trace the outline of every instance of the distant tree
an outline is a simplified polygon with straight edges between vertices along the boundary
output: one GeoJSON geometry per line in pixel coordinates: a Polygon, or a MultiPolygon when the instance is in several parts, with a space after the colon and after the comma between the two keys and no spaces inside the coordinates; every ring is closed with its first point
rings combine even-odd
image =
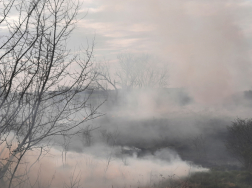
{"type": "Polygon", "coordinates": [[[227,128],[228,132],[226,140],[226,147],[229,152],[241,162],[245,168],[251,171],[252,171],[252,119],[245,120],[241,119],[236,119],[238,120],[234,121],[232,125],[227,128]]]}
{"type": "Polygon", "coordinates": [[[252,91],[250,90],[246,91],[244,91],[244,97],[250,100],[252,99],[252,91]]]}
{"type": "Polygon", "coordinates": [[[196,155],[197,159],[197,160],[202,162],[206,160],[207,155],[206,154],[207,151],[205,150],[207,149],[206,142],[206,138],[202,135],[198,135],[193,138],[191,143],[194,150],[194,154],[196,155]]]}
{"type": "Polygon", "coordinates": [[[98,76],[96,81],[99,88],[105,90],[109,88],[116,89],[114,90],[121,89],[146,88],[158,88],[167,86],[168,75],[167,70],[164,66],[160,67],[159,68],[157,64],[159,63],[157,59],[149,55],[145,54],[138,55],[130,54],[121,54],[117,56],[119,66],[113,72],[108,64],[101,64],[97,66],[95,71],[97,72],[98,76]]]}

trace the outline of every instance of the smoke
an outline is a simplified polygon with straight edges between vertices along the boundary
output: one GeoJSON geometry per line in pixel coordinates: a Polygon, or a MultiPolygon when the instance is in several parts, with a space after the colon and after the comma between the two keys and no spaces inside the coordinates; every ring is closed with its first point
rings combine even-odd
{"type": "Polygon", "coordinates": [[[247,90],[251,88],[251,28],[251,23],[250,21],[252,5],[251,1],[245,0],[238,1],[232,0],[213,1],[211,0],[175,0],[162,0],[154,1],[150,0],[128,1],[122,1],[110,0],[105,3],[102,1],[96,1],[97,12],[90,13],[90,19],[93,24],[87,19],[85,23],[89,27],[94,29],[100,37],[101,43],[106,45],[113,53],[123,53],[127,52],[138,53],[140,52],[151,53],[163,58],[165,63],[169,65],[169,79],[170,87],[183,87],[187,89],[196,101],[208,105],[217,104],[227,97],[238,91],[247,90]],[[99,18],[99,27],[93,23],[99,18]]]}
{"type": "Polygon", "coordinates": [[[187,88],[195,100],[207,104],[217,104],[227,97],[234,93],[251,87],[251,80],[249,75],[251,75],[250,50],[247,40],[241,27],[242,22],[247,12],[248,7],[241,6],[242,2],[228,1],[177,1],[169,4],[169,10],[163,9],[159,6],[153,6],[153,11],[157,13],[156,22],[161,16],[168,19],[161,19],[157,25],[159,36],[155,39],[160,41],[162,51],[160,52],[162,56],[168,56],[174,65],[170,71],[171,77],[170,83],[179,85],[187,88]]]}
{"type": "MultiPolygon", "coordinates": [[[[22,177],[15,183],[22,187],[53,187],[58,188],[72,185],[91,188],[106,187],[131,187],[152,185],[153,184],[163,180],[163,178],[167,179],[171,176],[175,174],[177,178],[188,176],[190,173],[208,171],[207,169],[193,165],[188,162],[182,161],[176,152],[169,149],[162,149],[152,154],[146,155],[139,159],[134,152],[131,154],[123,154],[122,149],[124,148],[116,146],[112,147],[101,143],[90,147],[86,148],[84,152],[79,153],[68,151],[64,160],[63,158],[63,154],[59,149],[51,148],[48,154],[40,155],[40,150],[29,151],[22,160],[20,167],[15,175],[22,177]]],[[[130,150],[133,148],[125,148],[130,150]]]]}
{"type": "MultiPolygon", "coordinates": [[[[182,161],[178,156],[170,156],[173,155],[169,150],[163,151],[162,155],[166,155],[166,157],[172,157],[172,161],[168,162],[164,160],[158,159],[154,156],[148,156],[142,160],[135,157],[131,156],[124,159],[116,158],[113,156],[109,156],[106,158],[86,153],[80,153],[68,152],[65,166],[62,165],[61,157],[61,153],[55,149],[50,152],[54,157],[48,159],[45,158],[38,163],[37,166],[41,165],[41,177],[46,178],[41,180],[43,182],[48,182],[55,172],[55,179],[52,183],[53,187],[61,187],[63,179],[67,185],[71,175],[79,174],[79,178],[81,187],[111,187],[112,184],[115,187],[146,185],[150,184],[150,178],[152,178],[153,183],[161,180],[150,176],[162,174],[163,176],[168,178],[169,175],[176,174],[177,177],[187,176],[190,172],[207,171],[207,169],[194,166],[182,161]]],[[[32,157],[28,157],[27,160],[31,161],[32,157]]],[[[103,148],[99,147],[99,149],[112,149],[110,148],[103,148]]],[[[30,173],[35,174],[36,170],[30,173]]]]}
{"type": "MultiPolygon", "coordinates": [[[[251,99],[245,99],[240,91],[251,89],[251,43],[251,25],[248,20],[252,7],[251,1],[219,0],[155,0],[130,0],[126,1],[110,0],[105,1],[97,0],[90,0],[85,3],[94,5],[87,18],[80,22],[80,28],[96,29],[97,37],[97,51],[106,54],[114,55],[122,52],[143,53],[150,53],[159,56],[165,64],[169,65],[169,87],[182,88],[178,89],[157,90],[150,89],[119,93],[117,103],[114,94],[108,92],[108,100],[99,110],[107,115],[91,122],[92,126],[102,127],[90,133],[88,139],[76,136],[71,139],[67,150],[63,150],[62,139],[54,138],[59,146],[52,148],[48,154],[38,159],[40,151],[29,151],[23,160],[23,167],[19,169],[18,174],[26,174],[29,181],[24,182],[47,187],[61,187],[76,182],[82,187],[129,187],[149,185],[160,181],[174,174],[178,177],[183,177],[198,171],[207,171],[207,169],[192,164],[184,159],[194,159],[202,154],[209,155],[206,159],[212,162],[219,157],[225,162],[227,161],[223,139],[225,135],[224,131],[234,118],[238,116],[244,118],[251,117],[251,99]],[[206,152],[197,148],[193,148],[191,140],[196,137],[205,141],[206,152]],[[35,162],[31,169],[27,171],[27,166],[31,166],[35,162]]],[[[8,150],[0,144],[0,155],[1,159],[8,157],[8,150]]],[[[91,103],[97,99],[90,97],[91,103]]],[[[28,187],[26,183],[24,187],[28,187]]]]}
{"type": "Polygon", "coordinates": [[[170,52],[172,59],[176,65],[171,72],[175,82],[187,88],[196,100],[207,104],[218,103],[233,93],[251,86],[249,76],[251,73],[251,66],[249,56],[249,48],[242,30],[237,23],[237,18],[236,14],[241,14],[243,10],[236,2],[228,6],[228,2],[222,1],[223,2],[200,3],[196,1],[193,3],[184,3],[184,6],[174,5],[178,9],[177,13],[172,14],[173,19],[165,24],[159,24],[160,28],[160,35],[164,38],[166,42],[163,46],[164,53],[170,52]],[[189,14],[195,10],[193,15],[189,14]]]}

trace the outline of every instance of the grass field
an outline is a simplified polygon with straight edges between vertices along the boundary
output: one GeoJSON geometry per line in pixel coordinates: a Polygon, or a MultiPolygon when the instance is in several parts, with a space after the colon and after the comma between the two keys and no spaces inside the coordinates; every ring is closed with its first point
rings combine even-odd
{"type": "Polygon", "coordinates": [[[151,185],[151,187],[162,188],[251,188],[252,186],[252,174],[251,172],[243,171],[221,171],[211,170],[208,172],[200,172],[192,174],[188,177],[183,179],[176,179],[176,175],[165,178],[161,181],[158,183],[151,185]]]}

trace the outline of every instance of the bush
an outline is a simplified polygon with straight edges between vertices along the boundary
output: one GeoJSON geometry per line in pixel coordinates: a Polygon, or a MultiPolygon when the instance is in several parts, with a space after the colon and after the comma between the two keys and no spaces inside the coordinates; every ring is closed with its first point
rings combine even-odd
{"type": "Polygon", "coordinates": [[[228,127],[228,132],[226,140],[226,147],[231,154],[242,163],[242,164],[247,170],[252,171],[252,119],[245,120],[239,119],[237,119],[232,125],[228,127]]]}

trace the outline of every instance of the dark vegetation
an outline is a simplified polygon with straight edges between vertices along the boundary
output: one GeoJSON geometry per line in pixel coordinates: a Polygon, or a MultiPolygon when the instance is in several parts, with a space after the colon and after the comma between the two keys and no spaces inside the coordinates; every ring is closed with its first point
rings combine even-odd
{"type": "Polygon", "coordinates": [[[252,119],[245,120],[239,119],[237,119],[232,125],[228,127],[228,135],[226,141],[226,146],[229,152],[233,154],[241,163],[247,170],[251,171],[252,169],[252,119]]]}
{"type": "Polygon", "coordinates": [[[172,188],[251,188],[252,180],[252,173],[247,171],[223,171],[211,170],[210,172],[206,172],[196,173],[191,175],[187,178],[177,179],[176,176],[173,176],[165,178],[161,181],[158,183],[153,185],[152,187],[165,188],[167,187],[172,188]]]}
{"type": "MultiPolygon", "coordinates": [[[[227,136],[227,127],[231,122],[228,118],[216,117],[209,117],[206,115],[197,114],[199,115],[191,114],[188,115],[182,114],[178,117],[167,117],[166,113],[159,117],[154,111],[151,116],[140,118],[132,118],[132,115],[137,108],[141,105],[135,102],[139,98],[131,99],[134,101],[125,101],[127,94],[118,94],[118,103],[116,107],[114,100],[110,98],[114,94],[112,91],[106,93],[107,101],[100,109],[106,109],[107,115],[97,120],[96,121],[98,125],[103,125],[100,129],[104,131],[112,137],[115,131],[117,135],[116,140],[116,145],[134,147],[141,149],[136,153],[140,157],[148,153],[153,154],[157,151],[164,148],[169,148],[175,150],[183,160],[190,161],[202,166],[207,167],[224,166],[231,169],[237,168],[237,160],[230,156],[226,148],[225,144],[227,136]],[[132,109],[131,113],[120,111],[124,108],[132,109]]],[[[162,108],[163,105],[168,105],[168,101],[172,101],[178,106],[185,106],[183,102],[185,97],[188,98],[183,90],[165,89],[160,97],[149,99],[155,101],[156,108],[162,108]]],[[[100,131],[92,132],[93,135],[100,134],[100,131]]]]}
{"type": "MultiPolygon", "coordinates": [[[[134,152],[140,158],[148,154],[153,154],[157,151],[164,148],[168,148],[176,151],[183,160],[192,162],[203,167],[209,168],[210,172],[201,172],[192,174],[187,178],[177,179],[176,175],[168,177],[164,177],[157,183],[152,185],[152,187],[183,187],[187,188],[191,187],[222,188],[250,188],[252,183],[251,165],[252,124],[252,119],[238,119],[232,122],[232,118],[218,117],[211,117],[202,115],[196,116],[185,116],[181,115],[179,120],[177,117],[153,117],[141,119],[133,119],[125,117],[115,116],[107,116],[97,120],[102,122],[107,134],[113,137],[113,133],[116,129],[117,134],[116,141],[112,143],[121,146],[128,146],[132,148],[138,148],[138,150],[133,150],[127,154],[131,155],[134,152]],[[185,121],[189,127],[185,127],[185,121]]],[[[161,99],[169,99],[169,91],[166,96],[161,99]]],[[[175,104],[182,106],[179,99],[175,104]]]]}

